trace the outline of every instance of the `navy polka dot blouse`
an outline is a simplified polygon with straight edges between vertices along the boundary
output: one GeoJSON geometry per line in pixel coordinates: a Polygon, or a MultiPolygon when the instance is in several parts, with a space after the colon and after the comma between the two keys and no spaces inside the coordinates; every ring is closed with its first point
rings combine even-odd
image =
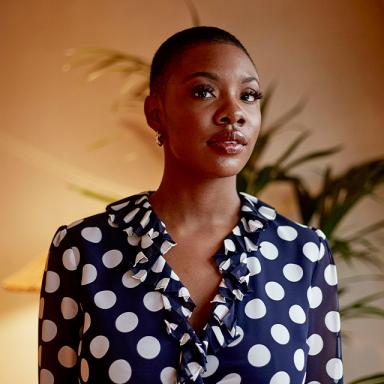
{"type": "Polygon", "coordinates": [[[222,278],[213,302],[212,314],[200,337],[195,333],[188,320],[195,306],[187,289],[167,262],[166,253],[175,243],[151,207],[148,197],[151,192],[143,192],[108,205],[105,212],[60,227],[53,238],[44,275],[40,302],[39,325],[39,384],[113,383],[212,384],[343,384],[336,267],[326,239],[320,230],[298,224],[279,214],[269,205],[250,195],[241,192],[241,220],[224,240],[222,247],[213,257],[222,278]]]}

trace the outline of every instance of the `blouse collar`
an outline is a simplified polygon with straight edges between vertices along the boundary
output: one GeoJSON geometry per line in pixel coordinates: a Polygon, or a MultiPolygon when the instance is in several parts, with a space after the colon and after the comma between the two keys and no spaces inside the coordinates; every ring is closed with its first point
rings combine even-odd
{"type": "Polygon", "coordinates": [[[238,193],[241,200],[241,213],[239,222],[224,240],[224,245],[214,256],[214,260],[223,277],[216,295],[213,300],[213,315],[205,327],[202,338],[198,337],[188,321],[195,306],[186,287],[182,284],[165,260],[164,256],[176,243],[167,232],[166,227],[153,210],[149,201],[151,190],[119,200],[106,206],[110,226],[126,231],[130,269],[128,273],[129,278],[148,285],[153,289],[161,292],[165,316],[164,322],[167,333],[176,339],[180,345],[180,366],[178,372],[178,383],[203,383],[201,375],[206,369],[208,346],[215,352],[236,340],[238,336],[236,329],[237,319],[235,308],[236,301],[242,301],[252,290],[249,284],[250,273],[247,262],[248,257],[255,254],[259,246],[260,231],[264,231],[270,221],[275,219],[276,213],[273,208],[254,197],[245,193],[238,193]]]}
{"type": "MultiPolygon", "coordinates": [[[[152,191],[146,191],[135,195],[124,198],[107,205],[106,210],[109,215],[109,225],[123,229],[131,228],[136,235],[141,236],[145,234],[150,226],[157,223],[157,227],[167,234],[165,224],[158,218],[149,201],[149,197],[152,191]]],[[[253,232],[264,225],[269,221],[275,219],[276,215],[275,209],[255,197],[241,191],[239,195],[241,202],[241,221],[243,222],[246,232],[253,232]]]]}

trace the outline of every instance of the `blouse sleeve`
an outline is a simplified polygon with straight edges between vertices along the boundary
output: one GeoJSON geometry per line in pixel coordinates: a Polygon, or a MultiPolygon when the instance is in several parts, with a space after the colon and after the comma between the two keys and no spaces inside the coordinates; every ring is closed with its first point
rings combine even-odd
{"type": "Polygon", "coordinates": [[[56,232],[51,243],[46,268],[44,272],[40,297],[38,339],[39,343],[39,384],[78,384],[79,371],[77,359],[82,319],[83,318],[79,302],[79,280],[78,276],[79,252],[75,246],[71,246],[66,226],[61,226],[56,232]]]}
{"type": "Polygon", "coordinates": [[[341,347],[340,324],[339,306],[337,288],[337,273],[335,263],[327,239],[321,231],[317,230],[320,241],[320,248],[319,257],[314,272],[310,288],[307,293],[310,306],[308,317],[309,317],[309,323],[307,343],[309,347],[307,363],[307,373],[305,383],[338,384],[343,384],[343,371],[341,347]]]}

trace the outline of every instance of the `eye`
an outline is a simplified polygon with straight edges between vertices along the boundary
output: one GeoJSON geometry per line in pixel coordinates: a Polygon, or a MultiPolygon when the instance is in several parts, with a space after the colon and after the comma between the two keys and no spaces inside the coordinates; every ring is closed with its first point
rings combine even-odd
{"type": "Polygon", "coordinates": [[[250,103],[256,102],[258,99],[262,99],[263,98],[263,94],[261,91],[257,90],[250,89],[241,94],[241,100],[250,103]]]}
{"type": "Polygon", "coordinates": [[[214,90],[211,86],[203,84],[201,85],[199,85],[193,88],[192,93],[194,97],[204,99],[208,99],[213,98],[215,97],[214,90]]]}

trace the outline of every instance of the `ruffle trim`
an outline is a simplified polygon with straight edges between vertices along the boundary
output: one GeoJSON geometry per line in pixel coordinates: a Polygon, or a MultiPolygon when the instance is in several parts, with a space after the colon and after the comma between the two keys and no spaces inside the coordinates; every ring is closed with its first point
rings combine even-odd
{"type": "Polygon", "coordinates": [[[266,205],[260,205],[256,198],[241,192],[241,220],[224,241],[224,248],[213,257],[222,275],[222,279],[217,293],[212,301],[214,305],[213,314],[204,328],[202,339],[198,337],[188,321],[195,307],[188,290],[180,281],[165,260],[164,256],[176,243],[169,235],[164,224],[152,209],[148,198],[151,192],[147,191],[118,201],[107,206],[106,210],[109,214],[109,224],[113,227],[122,229],[127,235],[127,241],[132,251],[128,253],[135,255],[131,262],[129,276],[150,286],[162,294],[164,310],[164,320],[166,331],[180,344],[180,358],[177,383],[184,384],[190,383],[203,384],[201,375],[206,369],[208,347],[215,352],[235,341],[239,335],[236,332],[236,301],[242,301],[252,290],[249,285],[250,272],[247,265],[248,255],[257,252],[260,232],[266,228],[269,220],[273,220],[275,215],[273,208],[266,205]]]}

